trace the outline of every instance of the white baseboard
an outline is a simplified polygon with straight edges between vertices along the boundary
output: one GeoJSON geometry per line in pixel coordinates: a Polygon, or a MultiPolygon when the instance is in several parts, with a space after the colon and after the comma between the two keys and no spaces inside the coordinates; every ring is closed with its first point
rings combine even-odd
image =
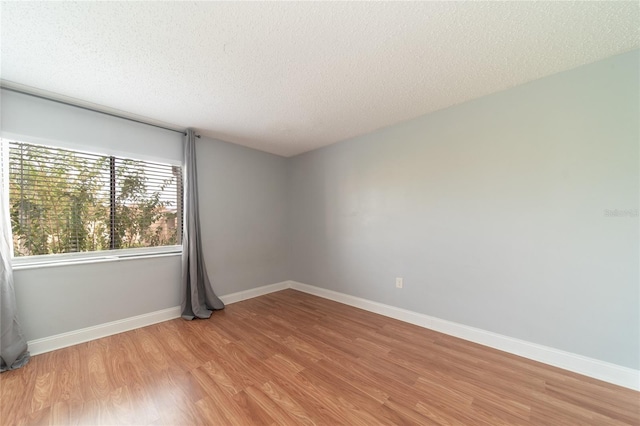
{"type": "MultiPolygon", "coordinates": [[[[234,293],[219,297],[226,304],[230,304],[278,291],[290,288],[379,314],[467,340],[597,379],[635,390],[640,391],[640,371],[568,352],[448,321],[400,308],[337,292],[293,281],[286,281],[234,293]]],[[[180,317],[181,311],[180,306],[166,309],[52,336],[34,340],[28,342],[30,354],[36,355],[108,336],[180,317]]]]}
{"type": "Polygon", "coordinates": [[[34,340],[28,342],[28,348],[31,355],[36,355],[74,345],[120,333],[180,317],[181,311],[180,306],[170,308],[102,324],[34,340]]]}
{"type": "Polygon", "coordinates": [[[369,311],[473,342],[480,344],[590,377],[635,390],[640,392],[640,371],[568,352],[460,324],[380,303],[333,291],[293,281],[289,281],[290,288],[369,311]]]}
{"type": "MultiPolygon", "coordinates": [[[[181,317],[181,306],[174,307],[89,327],[34,340],[28,342],[29,353],[36,355],[97,339],[177,318],[181,317]]],[[[219,297],[226,305],[289,288],[290,282],[286,281],[235,293],[219,297]]]]}
{"type": "Polygon", "coordinates": [[[290,288],[290,281],[283,281],[283,282],[267,285],[247,290],[234,293],[227,295],[219,297],[226,304],[230,304],[253,298],[264,295],[274,292],[279,291],[290,288]]]}

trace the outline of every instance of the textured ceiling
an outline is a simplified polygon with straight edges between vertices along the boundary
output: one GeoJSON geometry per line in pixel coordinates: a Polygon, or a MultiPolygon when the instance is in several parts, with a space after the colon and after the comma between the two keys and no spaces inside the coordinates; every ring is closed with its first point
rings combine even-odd
{"type": "Polygon", "coordinates": [[[77,3],[1,2],[1,79],[182,127],[196,127],[202,134],[285,156],[291,156],[513,86],[639,47],[640,5],[636,2],[510,2],[314,3],[96,2],[77,3]]]}

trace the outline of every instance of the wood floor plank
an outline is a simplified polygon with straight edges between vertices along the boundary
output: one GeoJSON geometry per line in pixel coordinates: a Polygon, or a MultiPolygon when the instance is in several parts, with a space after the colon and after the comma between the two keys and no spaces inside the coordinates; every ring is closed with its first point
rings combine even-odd
{"type": "Polygon", "coordinates": [[[245,390],[249,397],[259,405],[264,411],[268,413],[270,417],[274,419],[276,424],[281,425],[294,425],[298,424],[294,417],[290,416],[286,409],[278,404],[260,389],[253,386],[249,386],[245,390]]]}
{"type": "Polygon", "coordinates": [[[292,290],[286,290],[230,305],[207,320],[186,321],[177,319],[33,357],[25,368],[0,374],[0,425],[62,424],[67,425],[120,424],[153,425],[199,424],[240,425],[468,425],[640,425],[640,393],[345,305],[292,290]]]}
{"type": "Polygon", "coordinates": [[[216,377],[210,375],[203,370],[197,370],[194,374],[207,392],[207,396],[196,403],[196,405],[200,411],[207,410],[213,412],[205,417],[220,417],[224,419],[224,423],[241,425],[252,423],[250,418],[238,405],[232,397],[243,390],[231,392],[229,388],[219,384],[216,377]]]}
{"type": "Polygon", "coordinates": [[[385,423],[380,419],[376,419],[369,413],[361,407],[359,407],[350,401],[347,395],[337,391],[337,385],[324,380],[321,375],[307,369],[305,369],[297,375],[298,383],[309,392],[314,392],[316,400],[324,404],[339,421],[340,424],[349,424],[368,425],[380,423],[385,423]]]}
{"type": "Polygon", "coordinates": [[[252,398],[243,390],[232,397],[237,404],[244,412],[246,417],[251,419],[252,424],[259,425],[268,425],[277,424],[276,420],[252,398]]]}
{"type": "Polygon", "coordinates": [[[289,414],[296,424],[303,425],[307,425],[309,426],[317,424],[307,413],[305,409],[288,394],[284,389],[273,382],[269,381],[261,386],[261,390],[272,400],[289,414]]]}
{"type": "Polygon", "coordinates": [[[335,401],[331,398],[324,398],[322,394],[318,393],[314,386],[310,386],[302,380],[296,375],[295,377],[288,377],[274,376],[269,383],[273,383],[282,390],[290,398],[303,408],[304,412],[309,413],[311,419],[317,424],[327,425],[338,424],[345,424],[341,410],[336,405],[335,401]]]}

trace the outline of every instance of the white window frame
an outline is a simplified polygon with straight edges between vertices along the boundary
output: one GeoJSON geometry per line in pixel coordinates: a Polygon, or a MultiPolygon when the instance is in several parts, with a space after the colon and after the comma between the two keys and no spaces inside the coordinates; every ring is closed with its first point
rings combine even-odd
{"type": "Polygon", "coordinates": [[[78,264],[100,263],[148,258],[174,256],[178,256],[182,254],[182,245],[173,245],[171,246],[165,246],[125,249],[106,250],[89,252],[69,253],[12,257],[12,268],[15,270],[32,269],[44,267],[63,266],[78,264]]]}
{"type": "MultiPolygon", "coordinates": [[[[177,245],[119,249],[95,251],[26,256],[15,256],[13,252],[13,245],[11,245],[12,259],[12,270],[19,270],[72,265],[111,262],[138,259],[173,256],[178,256],[182,254],[182,245],[177,245]]],[[[7,167],[9,163],[8,148],[9,140],[47,146],[53,148],[58,148],[82,151],[98,155],[112,155],[144,161],[156,162],[183,167],[183,165],[173,160],[147,156],[142,156],[134,153],[112,152],[106,154],[98,148],[82,145],[62,143],[57,141],[2,132],[0,136],[0,143],[6,143],[7,154],[5,159],[7,167]]],[[[6,188],[1,189],[6,190],[8,199],[8,183],[6,188]]],[[[184,220],[184,208],[183,210],[183,222],[184,220]]]]}

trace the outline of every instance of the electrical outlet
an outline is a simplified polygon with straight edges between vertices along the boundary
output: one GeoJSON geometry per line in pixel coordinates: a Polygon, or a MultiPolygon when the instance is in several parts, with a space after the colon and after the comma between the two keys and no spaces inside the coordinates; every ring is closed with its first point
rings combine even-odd
{"type": "Polygon", "coordinates": [[[396,277],[396,281],[395,282],[396,288],[403,288],[403,278],[401,277],[396,277]]]}

